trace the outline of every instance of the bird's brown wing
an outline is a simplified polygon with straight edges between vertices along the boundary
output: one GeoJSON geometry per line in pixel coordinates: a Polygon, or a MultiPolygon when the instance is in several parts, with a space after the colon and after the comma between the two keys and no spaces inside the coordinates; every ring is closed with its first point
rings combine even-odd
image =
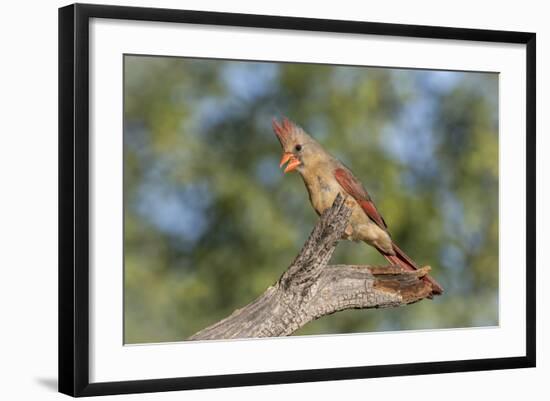
{"type": "Polygon", "coordinates": [[[369,218],[375,222],[382,229],[387,230],[387,226],[383,218],[377,209],[374,203],[366,190],[357,178],[355,178],[351,172],[347,169],[341,167],[334,170],[334,174],[337,181],[344,190],[357,201],[369,218]]]}
{"type": "MultiPolygon", "coordinates": [[[[387,225],[377,209],[365,188],[362,185],[347,168],[339,167],[333,172],[337,181],[344,190],[357,201],[369,218],[375,222],[379,227],[387,231],[387,225]]],[[[400,266],[406,270],[417,270],[419,266],[408,256],[393,242],[392,243],[394,254],[389,254],[377,248],[392,265],[400,266]]],[[[429,282],[432,287],[432,294],[437,295],[442,294],[444,290],[439,283],[428,274],[422,278],[425,282],[429,282]]]]}

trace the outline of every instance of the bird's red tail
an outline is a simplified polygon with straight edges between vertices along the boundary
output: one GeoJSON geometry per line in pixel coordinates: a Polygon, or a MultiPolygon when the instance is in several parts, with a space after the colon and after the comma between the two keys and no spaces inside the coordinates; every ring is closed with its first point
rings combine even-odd
{"type": "MultiPolygon", "coordinates": [[[[411,271],[419,269],[415,262],[409,257],[393,242],[393,248],[396,255],[390,255],[384,254],[384,256],[391,264],[399,266],[407,270],[411,271]]],[[[445,291],[438,282],[430,276],[427,275],[423,277],[423,280],[431,284],[432,288],[432,295],[440,295],[445,291]]]]}

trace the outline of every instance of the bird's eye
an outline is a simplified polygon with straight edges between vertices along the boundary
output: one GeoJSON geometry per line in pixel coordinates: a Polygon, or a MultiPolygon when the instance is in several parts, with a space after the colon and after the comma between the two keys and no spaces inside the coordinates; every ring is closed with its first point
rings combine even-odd
{"type": "Polygon", "coordinates": [[[300,151],[302,150],[302,145],[298,144],[296,145],[295,146],[295,150],[299,152],[300,151]]]}

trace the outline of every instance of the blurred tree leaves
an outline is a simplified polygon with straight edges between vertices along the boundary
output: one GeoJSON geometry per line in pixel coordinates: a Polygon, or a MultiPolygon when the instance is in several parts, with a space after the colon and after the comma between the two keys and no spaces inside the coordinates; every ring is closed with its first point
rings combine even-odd
{"type": "MultiPolygon", "coordinates": [[[[397,309],[345,311],[310,323],[296,334],[342,333],[388,330],[498,325],[498,74],[333,66],[304,64],[221,61],[163,57],[125,56],[124,132],[125,280],[125,343],[179,341],[253,300],[281,275],[300,248],[317,219],[299,175],[283,176],[278,167],[280,147],[271,130],[271,118],[286,115],[301,125],[354,171],[370,192],[389,225],[393,238],[419,263],[433,266],[433,274],[448,291],[440,298],[397,309]]],[[[341,242],[333,258],[334,263],[384,263],[379,254],[364,244],[341,242]]]]}

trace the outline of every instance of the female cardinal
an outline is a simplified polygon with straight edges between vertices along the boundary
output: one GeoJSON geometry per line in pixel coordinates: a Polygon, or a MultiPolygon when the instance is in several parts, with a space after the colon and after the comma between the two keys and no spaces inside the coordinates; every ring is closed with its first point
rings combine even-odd
{"type": "MultiPolygon", "coordinates": [[[[418,266],[393,242],[386,224],[366,190],[345,165],[331,155],[315,140],[301,128],[284,117],[280,124],[275,118],[272,123],[274,131],[281,144],[283,151],[280,167],[287,165],[284,169],[285,173],[295,170],[299,172],[308,191],[311,204],[319,215],[326,209],[331,207],[336,196],[340,193],[347,198],[346,203],[352,210],[350,220],[344,234],[347,239],[363,241],[377,249],[392,265],[396,265],[408,270],[417,270],[418,266]]],[[[443,288],[430,276],[426,275],[423,279],[432,285],[432,294],[437,295],[442,294],[443,288]]]]}

